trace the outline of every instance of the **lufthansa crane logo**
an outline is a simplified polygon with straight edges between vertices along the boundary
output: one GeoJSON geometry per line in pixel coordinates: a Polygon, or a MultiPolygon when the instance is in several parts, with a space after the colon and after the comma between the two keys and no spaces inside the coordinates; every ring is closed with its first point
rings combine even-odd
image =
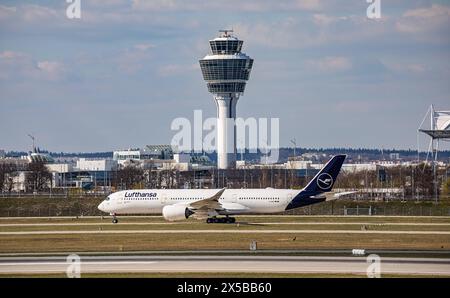
{"type": "Polygon", "coordinates": [[[317,179],[317,185],[320,189],[325,190],[329,190],[331,187],[333,183],[333,179],[331,175],[327,173],[322,173],[317,179]]]}

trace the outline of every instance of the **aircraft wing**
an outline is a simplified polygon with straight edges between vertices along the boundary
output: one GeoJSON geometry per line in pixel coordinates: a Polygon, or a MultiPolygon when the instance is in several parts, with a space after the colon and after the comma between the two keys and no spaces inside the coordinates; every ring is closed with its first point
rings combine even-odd
{"type": "Polygon", "coordinates": [[[203,199],[193,202],[189,204],[189,207],[195,210],[209,210],[224,209],[219,201],[219,200],[226,188],[223,188],[211,197],[203,199]]]}

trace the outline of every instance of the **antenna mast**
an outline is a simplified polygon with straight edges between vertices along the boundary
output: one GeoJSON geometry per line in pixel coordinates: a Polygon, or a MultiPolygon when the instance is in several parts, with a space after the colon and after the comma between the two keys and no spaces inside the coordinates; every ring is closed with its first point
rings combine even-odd
{"type": "Polygon", "coordinates": [[[35,137],[33,135],[29,134],[28,135],[32,140],[32,152],[34,153],[36,152],[35,145],[35,137]]]}

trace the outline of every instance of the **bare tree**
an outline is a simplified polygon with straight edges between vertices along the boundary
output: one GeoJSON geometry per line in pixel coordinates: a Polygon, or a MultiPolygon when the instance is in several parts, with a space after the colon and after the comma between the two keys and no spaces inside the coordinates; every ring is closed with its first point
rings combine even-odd
{"type": "Polygon", "coordinates": [[[449,178],[443,182],[443,194],[448,197],[450,197],[450,178],[449,178]]]}
{"type": "Polygon", "coordinates": [[[5,186],[8,193],[11,193],[13,189],[15,181],[14,180],[15,177],[18,176],[18,172],[17,171],[13,171],[9,173],[6,178],[5,186]]]}
{"type": "Polygon", "coordinates": [[[4,188],[5,183],[8,170],[6,164],[0,164],[0,190],[3,190],[4,188]]]}
{"type": "Polygon", "coordinates": [[[140,186],[144,185],[145,179],[144,170],[140,168],[133,166],[127,166],[117,171],[117,181],[121,187],[127,189],[140,187],[140,186]]]}
{"type": "Polygon", "coordinates": [[[31,162],[28,166],[27,172],[25,178],[26,192],[35,191],[41,191],[48,188],[48,184],[51,180],[52,175],[51,174],[45,165],[45,163],[40,161],[35,162],[31,162]]]}
{"type": "Polygon", "coordinates": [[[9,192],[11,192],[14,184],[14,179],[13,181],[14,176],[16,176],[17,169],[16,165],[7,163],[0,163],[0,191],[4,190],[5,189],[9,192]]]}

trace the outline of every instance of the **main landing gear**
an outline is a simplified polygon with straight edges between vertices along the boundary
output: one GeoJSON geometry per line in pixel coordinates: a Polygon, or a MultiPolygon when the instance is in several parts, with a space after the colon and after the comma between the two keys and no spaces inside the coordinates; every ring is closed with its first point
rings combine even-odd
{"type": "Polygon", "coordinates": [[[206,223],[235,223],[236,219],[233,217],[227,217],[229,216],[225,217],[217,218],[218,217],[207,218],[206,223]]]}

